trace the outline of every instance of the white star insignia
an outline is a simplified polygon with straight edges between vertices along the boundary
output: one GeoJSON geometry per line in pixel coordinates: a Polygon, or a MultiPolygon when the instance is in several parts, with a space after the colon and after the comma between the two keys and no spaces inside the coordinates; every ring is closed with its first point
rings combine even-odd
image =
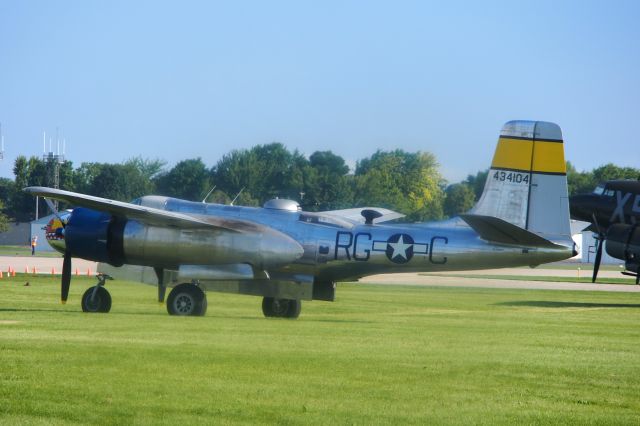
{"type": "Polygon", "coordinates": [[[405,244],[404,242],[403,235],[401,235],[397,242],[393,243],[389,243],[389,244],[393,249],[393,253],[391,257],[392,260],[398,256],[400,256],[406,260],[407,259],[406,250],[412,246],[412,244],[405,244]]]}

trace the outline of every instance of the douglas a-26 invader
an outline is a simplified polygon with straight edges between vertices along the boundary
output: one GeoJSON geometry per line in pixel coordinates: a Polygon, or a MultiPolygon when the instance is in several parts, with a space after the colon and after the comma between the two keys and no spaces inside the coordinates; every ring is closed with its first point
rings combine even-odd
{"type": "MultiPolygon", "coordinates": [[[[297,318],[301,309],[301,300],[334,300],[336,282],[379,273],[464,270],[541,264],[565,259],[576,254],[570,234],[565,162],[561,129],[554,123],[529,121],[511,121],[503,127],[481,199],[470,212],[442,222],[405,224],[387,223],[403,215],[385,209],[365,208],[320,212],[303,212],[295,201],[279,199],[268,201],[262,209],[192,202],[160,196],[146,196],[127,203],[44,187],[31,187],[24,189],[33,195],[67,202],[76,207],[71,212],[59,216],[60,229],[52,229],[50,243],[64,254],[62,282],[62,301],[67,299],[71,275],[71,257],[101,262],[98,271],[113,277],[131,279],[158,286],[158,299],[163,302],[166,287],[173,287],[167,299],[167,311],[174,315],[203,315],[207,307],[206,290],[263,296],[262,308],[265,316],[297,318]]],[[[90,312],[108,312],[111,306],[111,297],[104,287],[104,274],[98,284],[85,292],[82,299],[82,310],[90,312]]]]}

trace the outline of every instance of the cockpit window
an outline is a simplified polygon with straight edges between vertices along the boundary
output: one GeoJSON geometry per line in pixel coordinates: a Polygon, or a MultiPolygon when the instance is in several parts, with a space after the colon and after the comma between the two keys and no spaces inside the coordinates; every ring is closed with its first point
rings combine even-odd
{"type": "Polygon", "coordinates": [[[604,192],[604,196],[613,197],[615,195],[615,191],[611,189],[606,189],[604,192]]]}
{"type": "Polygon", "coordinates": [[[604,187],[603,185],[599,185],[593,190],[593,194],[599,195],[603,195],[604,191],[604,187]]]}
{"type": "Polygon", "coordinates": [[[337,227],[344,228],[350,228],[354,225],[346,221],[331,217],[319,215],[314,213],[305,212],[299,215],[299,220],[303,222],[312,223],[321,225],[337,227]]]}
{"type": "Polygon", "coordinates": [[[141,205],[141,198],[137,198],[133,200],[130,203],[130,204],[141,205]]]}

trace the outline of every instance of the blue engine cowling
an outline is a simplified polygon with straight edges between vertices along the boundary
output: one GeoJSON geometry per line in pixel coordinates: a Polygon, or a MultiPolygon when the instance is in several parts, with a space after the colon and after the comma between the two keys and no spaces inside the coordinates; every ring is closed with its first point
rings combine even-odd
{"type": "Polygon", "coordinates": [[[124,263],[123,244],[123,233],[126,219],[117,218],[109,214],[85,208],[75,208],[64,230],[66,250],[74,257],[101,262],[105,262],[119,267],[124,263]]]}

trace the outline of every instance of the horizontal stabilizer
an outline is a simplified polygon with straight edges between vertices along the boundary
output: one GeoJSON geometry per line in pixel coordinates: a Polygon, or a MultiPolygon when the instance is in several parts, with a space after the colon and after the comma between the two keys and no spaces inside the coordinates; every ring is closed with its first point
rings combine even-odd
{"type": "Polygon", "coordinates": [[[506,244],[553,248],[562,248],[562,246],[556,244],[531,232],[496,217],[471,214],[464,214],[459,216],[479,234],[481,238],[488,241],[506,244]]]}

